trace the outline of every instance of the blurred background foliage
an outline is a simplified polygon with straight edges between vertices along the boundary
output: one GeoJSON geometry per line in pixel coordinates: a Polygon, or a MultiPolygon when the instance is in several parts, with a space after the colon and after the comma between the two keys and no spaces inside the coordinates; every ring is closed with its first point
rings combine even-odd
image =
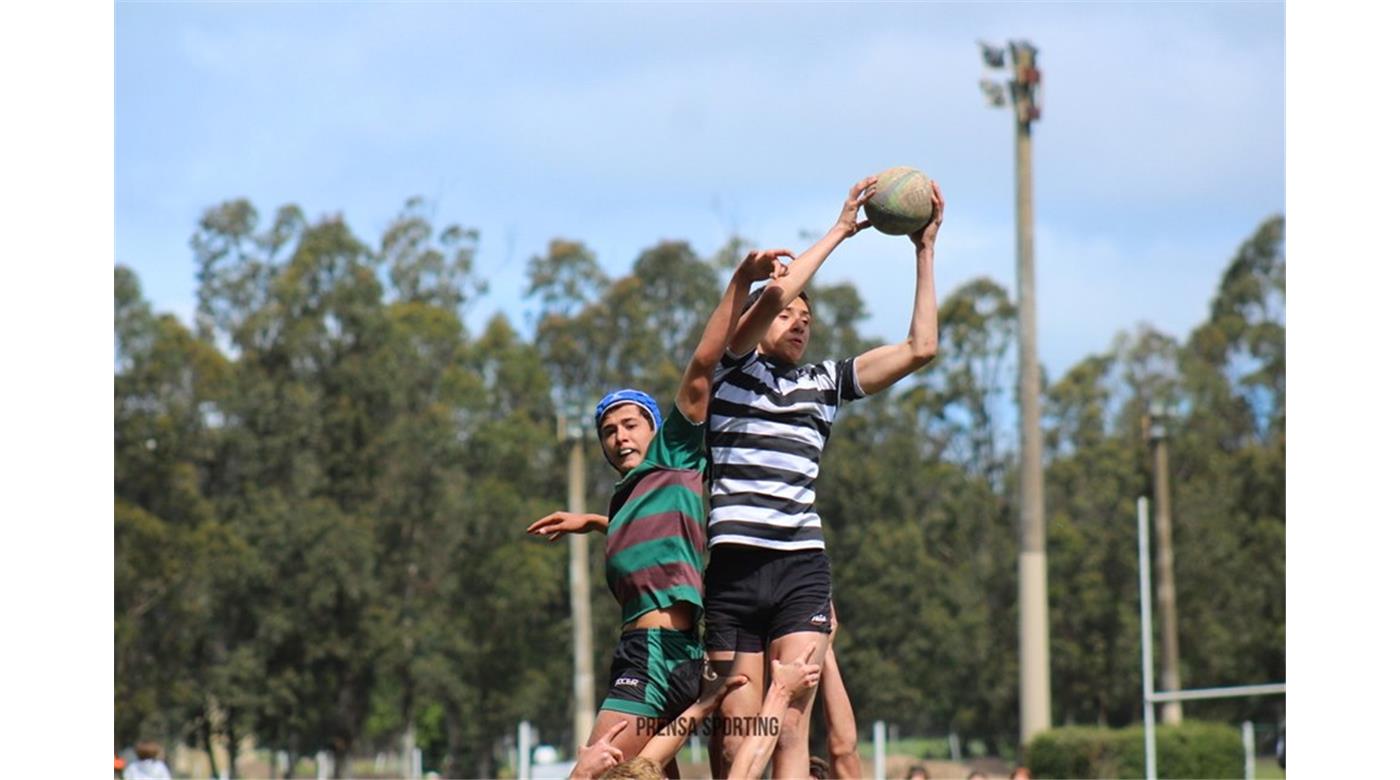
{"type": "MultiPolygon", "coordinates": [[[[432,224],[422,200],[412,199],[373,244],[333,217],[310,223],[295,205],[266,218],[243,199],[208,209],[191,240],[198,288],[193,325],[151,309],[132,270],[115,267],[115,742],[153,736],[205,751],[247,742],[300,757],[328,750],[342,776],[350,756],[395,746],[410,727],[429,765],[451,776],[495,776],[519,719],[531,719],[548,743],[569,746],[571,670],[565,547],[525,537],[526,523],[565,504],[565,448],[556,439],[556,412],[585,405],[612,386],[640,386],[666,403],[727,274],[749,243],[737,238],[710,258],[675,240],[642,251],[626,277],[610,278],[585,243],[559,238],[528,265],[533,332],[521,333],[500,314],[474,333],[463,322],[486,292],[475,267],[476,231],[432,224]]],[[[1182,341],[1142,324],[1043,384],[1053,722],[1126,726],[1141,717],[1134,500],[1152,490],[1141,418],[1153,400],[1173,410],[1169,426],[1182,677],[1184,688],[1284,680],[1285,247],[1283,218],[1272,217],[1246,238],[1224,269],[1207,317],[1182,341]]],[[[906,734],[957,734],[991,745],[1014,745],[1017,733],[1017,528],[1014,382],[1016,305],[1008,289],[985,277],[940,294],[940,355],[929,369],[844,411],[824,458],[818,501],[834,566],[844,674],[861,727],[879,717],[906,734]]],[[[843,358],[875,343],[859,330],[866,306],[851,284],[813,286],[815,328],[808,359],[843,358]]],[[[1192,719],[1278,721],[1281,699],[1187,703],[1192,719]]],[[[618,626],[593,543],[596,670],[606,670],[618,626]]],[[[603,512],[614,477],[601,458],[589,458],[589,507],[603,512]]]]}

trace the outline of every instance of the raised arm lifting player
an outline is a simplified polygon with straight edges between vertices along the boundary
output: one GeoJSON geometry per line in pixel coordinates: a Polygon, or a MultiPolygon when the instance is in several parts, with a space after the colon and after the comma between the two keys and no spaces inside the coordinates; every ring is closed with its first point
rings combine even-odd
{"type": "MultiPolygon", "coordinates": [[[[715,711],[724,696],[746,680],[742,677],[720,678],[713,674],[706,681],[702,695],[669,728],[653,737],[634,759],[619,761],[620,751],[608,744],[609,734],[581,751],[579,759],[569,780],[660,780],[662,765],[671,763],[696,726],[715,711]]],[[[759,780],[780,737],[776,727],[794,697],[816,686],[823,673],[820,666],[809,662],[817,647],[814,641],[807,648],[803,657],[783,665],[774,660],[770,664],[770,682],[759,718],[764,725],[753,729],[744,737],[728,776],[732,780],[759,780]]]]}

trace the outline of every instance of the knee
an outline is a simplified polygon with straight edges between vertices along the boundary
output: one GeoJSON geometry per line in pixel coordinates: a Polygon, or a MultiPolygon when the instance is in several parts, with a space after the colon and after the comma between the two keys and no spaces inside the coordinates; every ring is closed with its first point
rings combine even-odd
{"type": "Polygon", "coordinates": [[[829,757],[833,762],[839,759],[854,755],[857,749],[857,740],[854,735],[833,734],[828,738],[827,745],[829,757]]]}
{"type": "Polygon", "coordinates": [[[828,723],[827,747],[830,757],[834,760],[839,757],[853,754],[857,751],[858,739],[858,734],[854,724],[845,724],[835,725],[828,723]]]}

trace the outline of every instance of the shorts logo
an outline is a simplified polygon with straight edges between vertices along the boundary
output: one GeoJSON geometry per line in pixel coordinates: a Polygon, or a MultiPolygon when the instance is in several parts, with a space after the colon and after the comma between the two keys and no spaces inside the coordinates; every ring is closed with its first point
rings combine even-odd
{"type": "Polygon", "coordinates": [[[619,686],[639,686],[643,683],[637,678],[633,677],[620,677],[615,681],[614,685],[619,686]]]}
{"type": "Polygon", "coordinates": [[[821,625],[828,623],[828,618],[825,614],[819,613],[810,618],[810,622],[814,624],[821,625]]]}

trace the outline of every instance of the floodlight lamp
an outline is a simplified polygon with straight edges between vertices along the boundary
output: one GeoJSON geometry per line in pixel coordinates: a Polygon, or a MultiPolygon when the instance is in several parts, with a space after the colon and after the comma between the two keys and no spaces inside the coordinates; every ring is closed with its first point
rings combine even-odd
{"type": "Polygon", "coordinates": [[[1002,48],[993,46],[985,42],[979,41],[982,57],[985,65],[990,68],[997,69],[1004,67],[1005,61],[1005,53],[1002,48]]]}
{"type": "Polygon", "coordinates": [[[1007,47],[1012,59],[1012,66],[1019,69],[1034,66],[1037,50],[1030,42],[1023,40],[1010,42],[1007,47]]]}
{"type": "Polygon", "coordinates": [[[1148,403],[1147,414],[1142,417],[1144,435],[1147,440],[1154,443],[1167,438],[1166,424],[1168,419],[1166,405],[1159,400],[1153,400],[1148,403]]]}
{"type": "Polygon", "coordinates": [[[979,82],[981,88],[988,100],[990,105],[997,107],[1005,105],[1006,101],[1005,91],[1003,85],[991,79],[984,79],[979,82]]]}

